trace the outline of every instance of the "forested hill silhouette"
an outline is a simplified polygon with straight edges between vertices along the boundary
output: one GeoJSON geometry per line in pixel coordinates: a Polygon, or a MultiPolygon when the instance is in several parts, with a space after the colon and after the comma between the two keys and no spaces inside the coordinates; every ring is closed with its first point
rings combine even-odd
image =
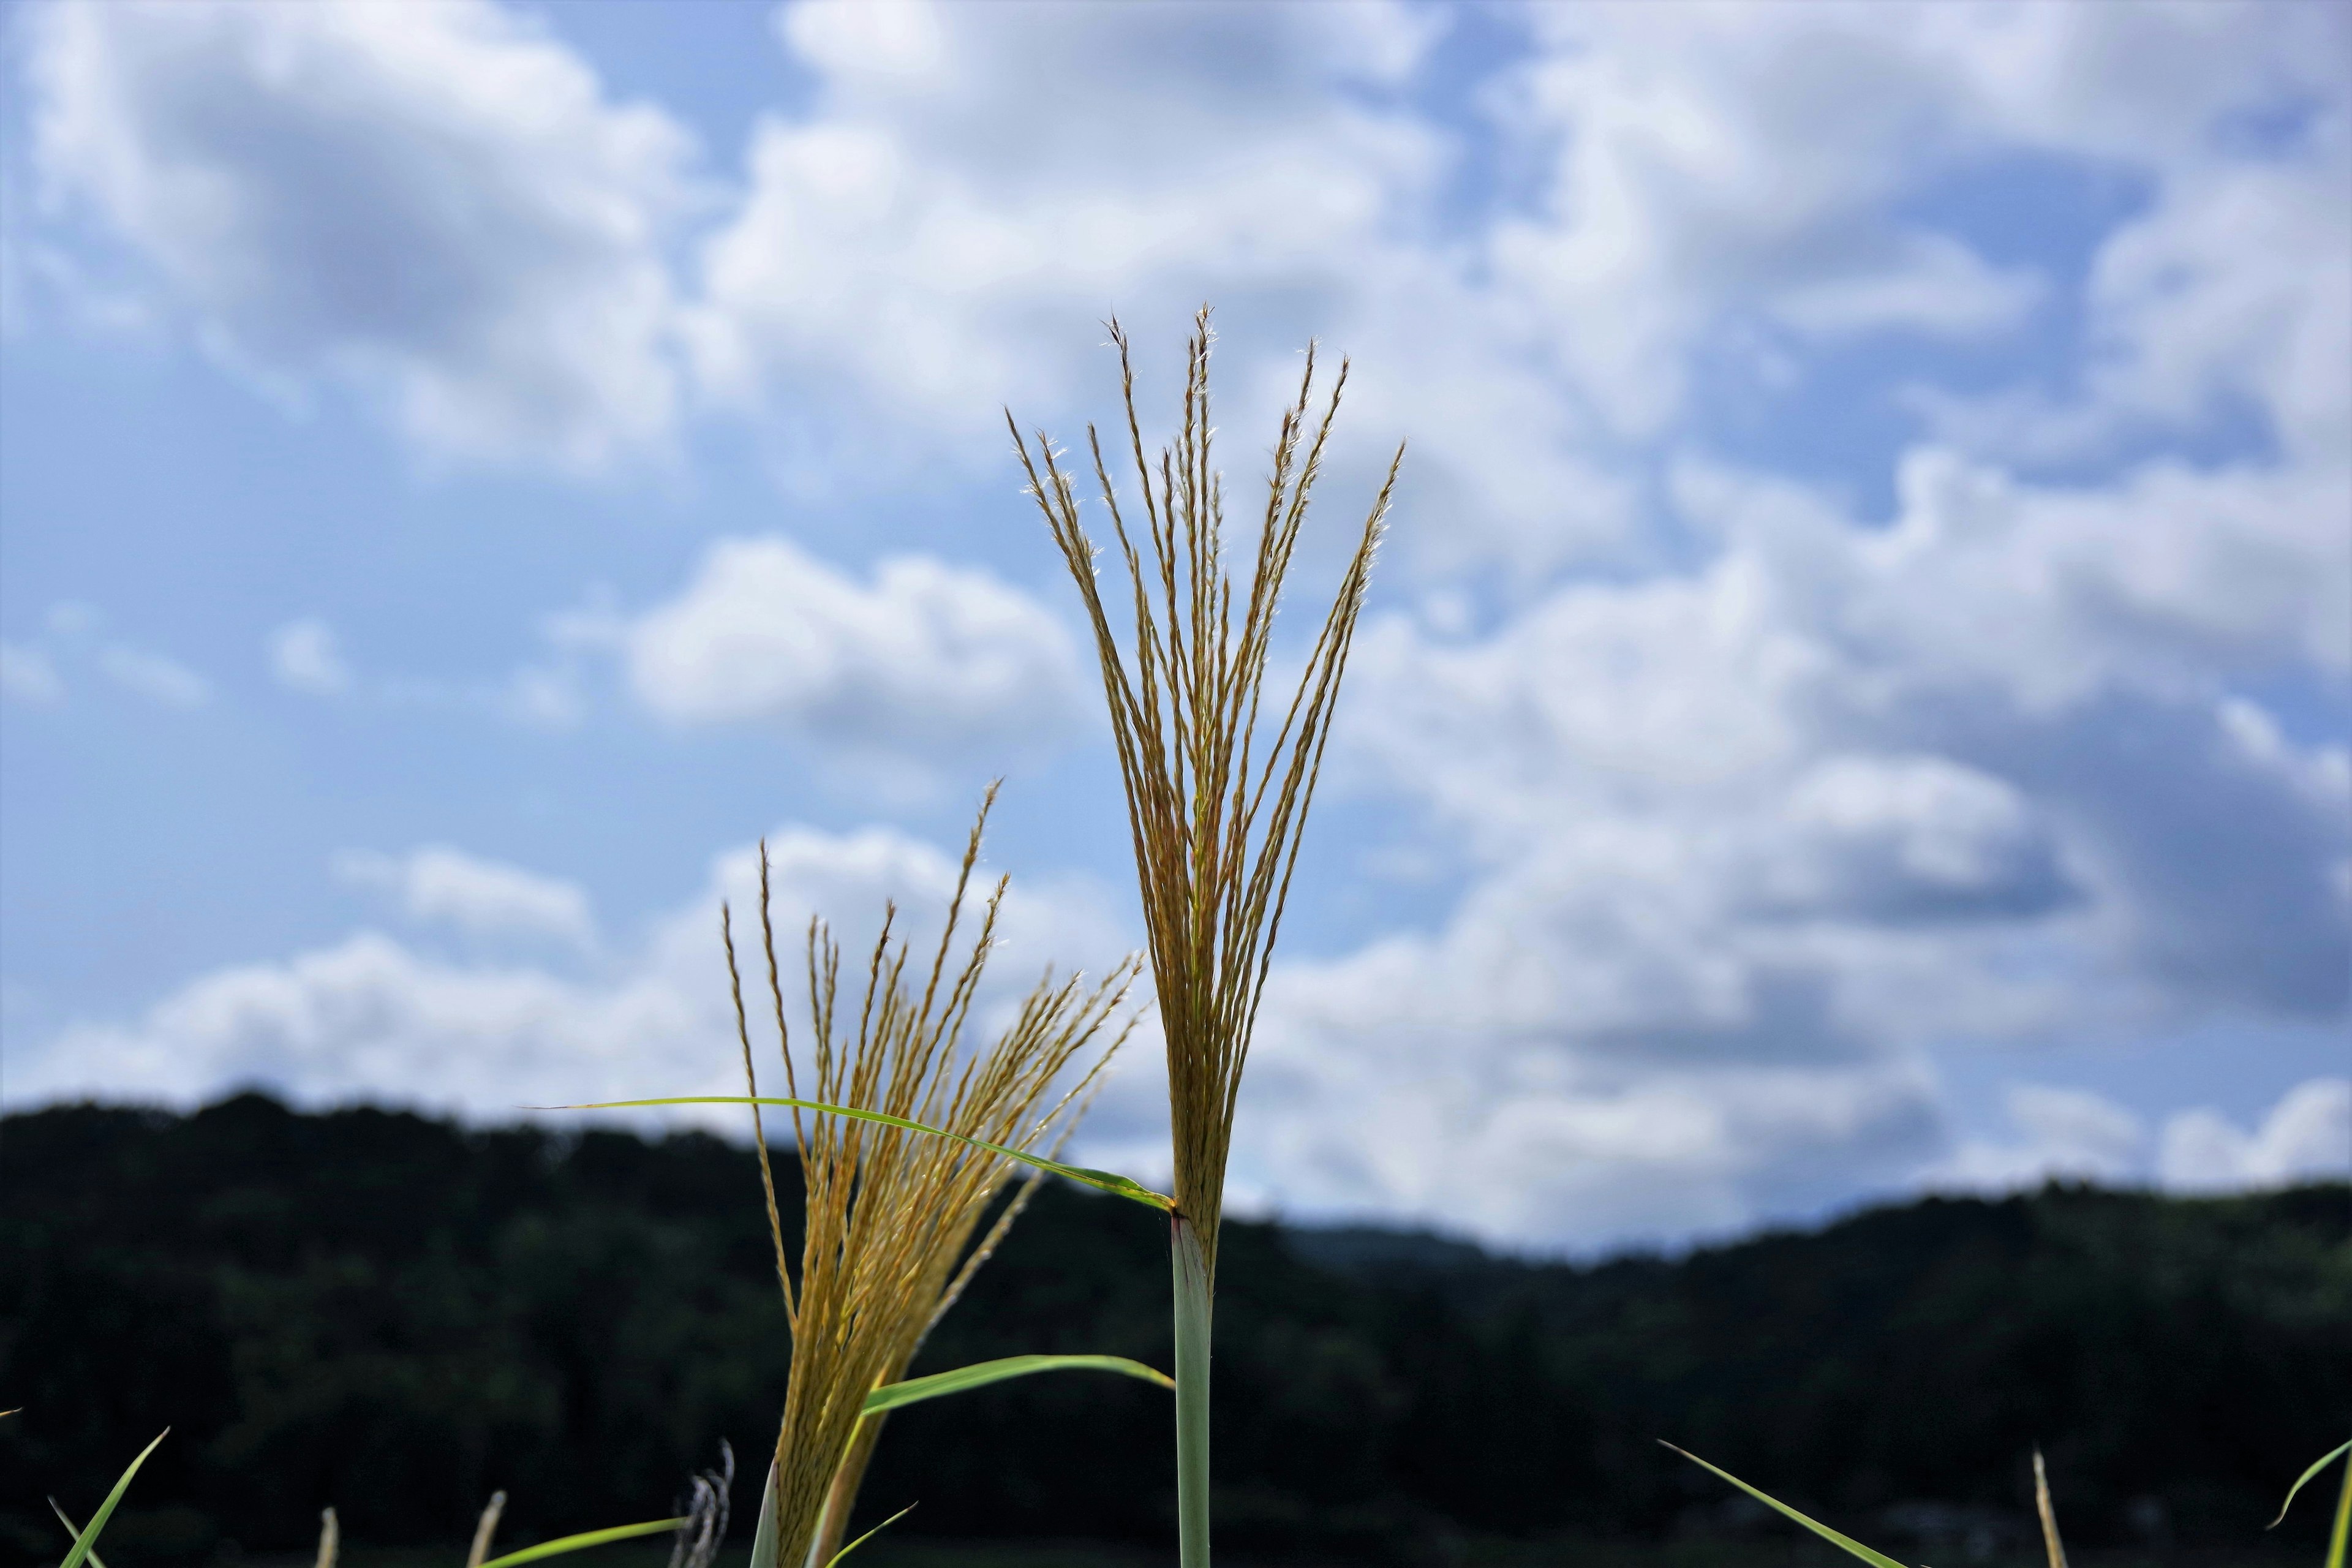
{"type": "MultiPolygon", "coordinates": [[[[1576,1267],[1496,1258],[1463,1246],[1230,1224],[1218,1306],[1217,1505],[1234,1549],[1298,1547],[1365,1562],[1453,1534],[1659,1534],[1737,1525],[1722,1487],[1654,1445],[1663,1436],[1873,1537],[2022,1521],[2030,1445],[2043,1446],[2073,1541],[2250,1542],[2301,1467],[2339,1440],[2352,1406],[2352,1191],[2340,1184],[2197,1201],[2064,1186],[1999,1200],[1933,1198],[1695,1253],[1576,1267]]],[[[478,1130],[375,1109],[305,1115],[249,1093],[187,1116],[85,1105],[0,1120],[0,1405],[25,1409],[0,1426],[0,1553],[54,1555],[47,1493],[88,1506],[149,1437],[173,1427],[108,1533],[108,1550],[134,1563],[302,1546],[330,1503],[358,1542],[456,1542],[493,1487],[509,1491],[508,1542],[659,1515],[725,1436],[745,1458],[738,1500],[752,1495],[778,1413],[787,1344],[751,1152],[709,1136],[478,1130]]],[[[864,1498],[877,1514],[922,1500],[902,1531],[1162,1540],[1172,1510],[1163,1391],[1123,1379],[1066,1373],[1003,1385],[896,1415],[864,1498]]],[[[1049,1188],[924,1352],[918,1372],[1024,1351],[1097,1351],[1169,1362],[1164,1229],[1133,1205],[1049,1188]]],[[[790,1160],[777,1168],[787,1215],[798,1200],[790,1160]]]]}

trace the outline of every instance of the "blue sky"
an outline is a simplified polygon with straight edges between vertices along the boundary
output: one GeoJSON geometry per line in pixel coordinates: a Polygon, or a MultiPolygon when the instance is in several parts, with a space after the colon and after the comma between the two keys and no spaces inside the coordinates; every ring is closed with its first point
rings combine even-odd
{"type": "MultiPolygon", "coordinates": [[[[732,1047],[714,924],[769,836],[790,921],[937,903],[981,788],[1005,777],[988,861],[1014,878],[1003,994],[1047,960],[1101,968],[1139,940],[1123,823],[1068,585],[1016,479],[1002,410],[1071,441],[1114,407],[1105,316],[1138,337],[1148,417],[1161,421],[1191,309],[1215,302],[1227,474],[1246,493],[1309,337],[1355,366],[1304,574],[1313,591],[1398,438],[1412,447],[1244,1092],[1234,1181],[1258,1210],[1411,1220],[1548,1250],[1685,1240],[1929,1187],[1998,1188],[2062,1173],[2214,1191],[2352,1166],[2352,25],[2330,5],[1756,6],[500,5],[16,5],[6,9],[0,192],[0,1100],[197,1100],[252,1081],[316,1104],[367,1096],[502,1119],[524,1102],[725,1088],[732,1047]]],[[[1163,1169],[1156,1066],[1138,1050],[1086,1134],[1089,1163],[1163,1169]]]]}

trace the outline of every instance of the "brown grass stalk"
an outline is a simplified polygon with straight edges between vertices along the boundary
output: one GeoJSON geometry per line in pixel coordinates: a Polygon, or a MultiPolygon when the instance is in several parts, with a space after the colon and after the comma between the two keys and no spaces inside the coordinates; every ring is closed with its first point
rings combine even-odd
{"type": "MultiPolygon", "coordinates": [[[[1010,1162],[959,1142],[832,1115],[795,1113],[805,1193],[805,1230],[797,1278],[789,1268],[763,1143],[761,1162],[793,1338],[790,1375],[775,1457],[778,1568],[825,1562],[836,1549],[882,1419],[860,1414],[869,1391],[901,1378],[926,1334],[1010,1223],[1009,1208],[977,1248],[971,1240],[1015,1172],[1010,1162]]],[[[957,940],[988,807],[984,802],[967,847],[943,932],[926,969],[913,968],[891,909],[867,959],[865,987],[853,1016],[840,1003],[840,950],[822,921],[811,921],[806,946],[811,1025],[800,1067],[784,1020],[762,847],[761,928],[779,1036],[794,1096],[888,1113],[1024,1151],[1057,1138],[1125,1032],[1083,1066],[1075,1087],[1057,1094],[1055,1088],[1120,1008],[1140,963],[1130,959],[1095,985],[1046,973],[1007,1028],[982,1047],[966,1041],[1006,885],[1001,879],[986,900],[977,935],[965,946],[957,940]]],[[[725,929],[748,1079],[751,1057],[730,919],[725,929]]]]}
{"type": "Polygon", "coordinates": [[[1082,523],[1074,479],[1042,431],[1034,455],[1015,425],[1013,437],[1033,495],[1080,592],[1094,632],[1128,803],[1157,999],[1166,1039],[1177,1208],[1197,1231],[1212,1280],[1223,1180],[1239,1086],[1338,693],[1404,447],[1399,447],[1288,700],[1264,700],[1276,613],[1349,371],[1344,362],[1319,416],[1311,414],[1317,365],[1311,343],[1297,397],[1282,417],[1262,520],[1239,591],[1224,562],[1223,478],[1213,463],[1209,364],[1213,336],[1205,307],[1192,336],[1177,442],[1147,460],[1140,435],[1129,342],[1116,321],[1108,329],[1118,351],[1139,531],[1122,509],[1097,431],[1087,431],[1095,478],[1131,588],[1131,637],[1123,649],[1097,582],[1097,547],[1082,523]]]}

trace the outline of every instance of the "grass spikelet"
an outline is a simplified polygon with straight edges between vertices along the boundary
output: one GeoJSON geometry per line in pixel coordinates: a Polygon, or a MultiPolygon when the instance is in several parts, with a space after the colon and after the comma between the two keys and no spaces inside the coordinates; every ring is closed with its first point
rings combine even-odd
{"type": "MultiPolygon", "coordinates": [[[[806,1226],[797,1275],[787,1267],[770,1182],[772,1226],[793,1334],[790,1377],[772,1475],[775,1561],[753,1568],[796,1568],[834,1557],[884,1416],[862,1415],[869,1392],[901,1378],[926,1334],[1002,1231],[972,1248],[972,1237],[1017,1168],[1003,1157],[948,1137],[794,1110],[806,1195],[806,1226]]],[[[1024,1152],[1055,1139],[1118,1041],[1098,1053],[1072,1089],[1056,1096],[1053,1088],[1120,1007],[1140,965],[1129,960],[1095,985],[1046,973],[1001,1035],[975,1048],[966,1039],[1006,884],[1001,879],[985,900],[977,934],[966,945],[958,940],[988,807],[984,803],[967,847],[943,931],[926,968],[914,968],[891,910],[867,957],[864,990],[852,1013],[840,994],[841,950],[823,922],[812,921],[806,947],[811,1028],[800,1054],[787,1031],[763,867],[761,917],[770,984],[790,1086],[819,1100],[908,1120],[1024,1152]]],[[[730,921],[727,946],[750,1072],[749,1031],[730,921]]]]}
{"type": "Polygon", "coordinates": [[[1238,1087],[1341,678],[1403,450],[1400,445],[1288,701],[1264,701],[1276,616],[1349,371],[1344,362],[1318,416],[1313,411],[1317,360],[1311,344],[1297,400],[1283,415],[1257,539],[1237,584],[1224,558],[1223,478],[1213,465],[1209,369],[1213,336],[1205,307],[1190,341],[1181,428],[1174,445],[1148,460],[1141,439],[1128,339],[1115,321],[1108,328],[1120,361],[1128,442],[1142,517],[1123,511],[1097,431],[1087,427],[1094,475],[1131,588],[1132,638],[1123,651],[1097,584],[1095,543],[1082,523],[1074,479],[1042,431],[1034,455],[1016,425],[1012,433],[1028,483],[1083,599],[1094,632],[1129,806],[1154,982],[1166,1041],[1177,1211],[1197,1234],[1205,1274],[1213,1283],[1223,1181],[1238,1087]]]}

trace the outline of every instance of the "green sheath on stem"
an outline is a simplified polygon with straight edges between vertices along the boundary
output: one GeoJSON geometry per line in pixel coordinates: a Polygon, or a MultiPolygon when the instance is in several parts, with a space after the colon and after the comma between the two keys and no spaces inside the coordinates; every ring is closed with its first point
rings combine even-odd
{"type": "Polygon", "coordinates": [[[1211,1284],[1198,1231],[1184,1216],[1171,1213],[1171,1273],[1174,1321],[1180,1568],[1208,1568],[1210,1558],[1210,1443],[1211,1284]]]}

